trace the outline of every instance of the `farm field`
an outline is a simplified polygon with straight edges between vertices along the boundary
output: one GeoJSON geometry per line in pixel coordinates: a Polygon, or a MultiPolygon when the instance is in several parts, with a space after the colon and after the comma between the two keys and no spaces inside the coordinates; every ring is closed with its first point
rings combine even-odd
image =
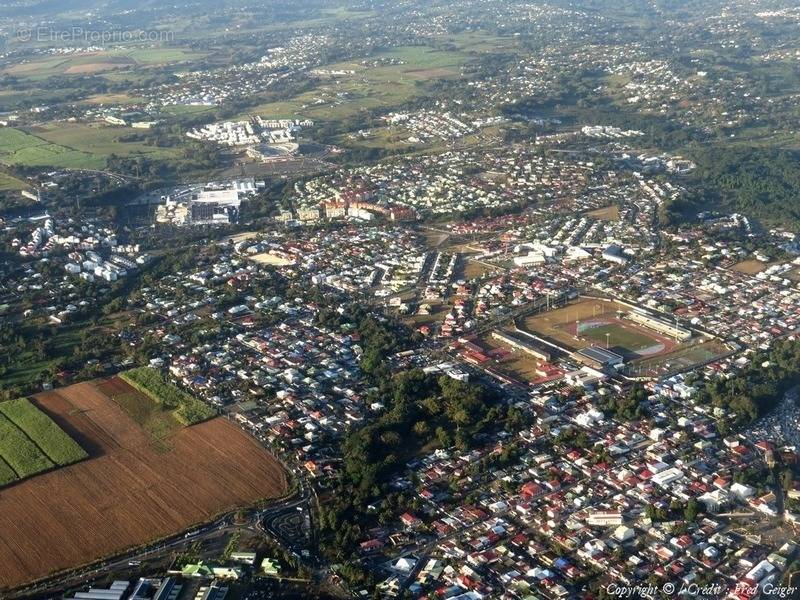
{"type": "Polygon", "coordinates": [[[279,463],[253,439],[224,418],[216,418],[193,426],[176,428],[170,435],[170,448],[166,451],[155,448],[141,425],[109,397],[109,393],[136,395],[136,391],[118,379],[78,384],[35,396],[33,402],[88,451],[90,459],[13,484],[0,493],[0,589],[9,588],[179,532],[233,509],[284,495],[287,490],[286,476],[279,463]]]}
{"type": "Polygon", "coordinates": [[[177,63],[201,57],[203,54],[176,48],[133,48],[116,48],[108,50],[50,57],[18,63],[6,68],[4,73],[36,80],[58,75],[81,75],[103,73],[124,69],[141,68],[157,65],[177,63]]]}
{"type": "Polygon", "coordinates": [[[288,101],[268,103],[249,109],[242,117],[256,115],[273,118],[287,118],[302,117],[321,120],[332,120],[350,117],[365,109],[370,109],[395,106],[425,93],[419,85],[427,80],[457,76],[461,66],[470,60],[469,55],[459,52],[437,50],[423,45],[395,48],[373,55],[370,60],[378,62],[366,65],[356,61],[326,65],[323,69],[334,70],[353,70],[355,74],[321,79],[317,87],[288,101]]]}
{"type": "Polygon", "coordinates": [[[26,189],[29,187],[25,182],[5,173],[0,173],[0,191],[18,191],[26,189]]]}
{"type": "Polygon", "coordinates": [[[204,403],[183,391],[164,378],[158,370],[147,367],[142,367],[127,371],[121,375],[121,379],[166,411],[170,412],[177,421],[185,425],[192,425],[208,419],[216,415],[215,411],[204,403]]]}
{"type": "Polygon", "coordinates": [[[50,166],[68,168],[102,168],[105,163],[105,158],[51,143],[47,140],[14,128],[0,128],[0,162],[7,164],[18,164],[32,166],[50,166]]]}
{"type": "Polygon", "coordinates": [[[32,166],[48,166],[70,168],[102,169],[110,155],[127,156],[139,153],[158,159],[170,158],[179,153],[177,149],[151,147],[139,142],[123,142],[118,139],[122,136],[137,130],[125,127],[113,127],[100,124],[76,124],[59,123],[35,128],[28,132],[13,128],[0,128],[0,162],[8,164],[18,164],[32,166]]]}
{"type": "Polygon", "coordinates": [[[85,123],[55,123],[30,131],[36,136],[60,146],[92,154],[104,161],[110,155],[126,156],[137,153],[144,154],[152,158],[168,158],[178,155],[178,149],[149,146],[141,142],[121,142],[119,137],[133,133],[141,133],[141,131],[128,127],[111,126],[98,123],[89,124],[85,123]]]}
{"type": "Polygon", "coordinates": [[[53,468],[74,463],[87,458],[86,452],[48,417],[27,399],[18,399],[0,403],[0,486],[10,484],[53,468]]]}
{"type": "Polygon", "coordinates": [[[46,415],[26,399],[19,399],[0,403],[0,413],[23,432],[54,465],[63,466],[77,462],[88,457],[87,453],[46,415]]]}

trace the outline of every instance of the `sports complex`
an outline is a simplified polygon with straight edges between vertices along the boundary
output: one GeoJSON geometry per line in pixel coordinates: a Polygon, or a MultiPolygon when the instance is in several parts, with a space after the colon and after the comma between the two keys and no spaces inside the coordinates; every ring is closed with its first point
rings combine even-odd
{"type": "Polygon", "coordinates": [[[606,349],[622,357],[626,363],[625,372],[631,375],[654,376],[708,362],[727,353],[728,349],[722,342],[706,336],[695,334],[677,323],[630,305],[610,299],[586,297],[582,297],[565,306],[526,318],[518,327],[522,330],[537,336],[569,352],[574,352],[592,347],[606,349]]]}

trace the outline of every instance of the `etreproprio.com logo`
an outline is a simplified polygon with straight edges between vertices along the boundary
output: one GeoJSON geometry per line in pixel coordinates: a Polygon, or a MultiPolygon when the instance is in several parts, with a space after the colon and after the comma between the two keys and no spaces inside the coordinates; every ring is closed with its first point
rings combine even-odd
{"type": "Polygon", "coordinates": [[[13,38],[18,42],[27,42],[72,43],[77,42],[91,44],[121,43],[136,42],[171,42],[174,38],[174,32],[167,30],[123,30],[119,29],[105,30],[94,30],[76,26],[62,29],[49,26],[41,26],[37,27],[18,27],[13,38]]]}

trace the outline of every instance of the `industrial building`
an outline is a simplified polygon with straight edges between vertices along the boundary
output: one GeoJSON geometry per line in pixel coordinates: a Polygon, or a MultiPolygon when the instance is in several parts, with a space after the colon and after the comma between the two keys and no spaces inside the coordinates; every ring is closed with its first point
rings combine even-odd
{"type": "Polygon", "coordinates": [[[121,600],[126,593],[129,587],[129,581],[118,580],[113,582],[109,588],[99,588],[91,587],[87,592],[77,592],[74,597],[77,600],[121,600]]]}

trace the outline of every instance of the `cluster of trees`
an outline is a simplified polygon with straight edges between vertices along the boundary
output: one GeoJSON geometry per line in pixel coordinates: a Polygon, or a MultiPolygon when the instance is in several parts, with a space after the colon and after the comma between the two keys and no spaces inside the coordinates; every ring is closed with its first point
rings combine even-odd
{"type": "Polygon", "coordinates": [[[716,145],[693,147],[690,153],[697,166],[696,174],[706,198],[706,207],[721,206],[786,226],[800,222],[800,208],[796,205],[797,191],[800,187],[800,151],[790,149],[729,147],[716,145]]]}
{"type": "Polygon", "coordinates": [[[617,395],[610,397],[605,407],[605,411],[611,414],[616,419],[623,422],[639,420],[645,416],[644,404],[648,396],[647,392],[642,386],[637,384],[632,387],[624,394],[617,395]]]}
{"type": "Polygon", "coordinates": [[[777,343],[768,351],[757,353],[752,356],[749,364],[733,377],[726,379],[715,379],[699,392],[698,400],[729,410],[735,414],[734,425],[746,425],[771,411],[790,388],[800,383],[800,341],[784,340],[777,343]]]}
{"type": "MultiPolygon", "coordinates": [[[[408,348],[415,337],[409,328],[398,322],[374,314],[357,305],[351,305],[343,310],[332,306],[319,311],[316,319],[316,323],[334,331],[339,331],[353,326],[361,338],[359,343],[363,350],[360,362],[361,370],[375,381],[380,381],[388,376],[387,358],[391,355],[408,348]]],[[[326,304],[329,299],[320,299],[326,304]]]]}
{"type": "Polygon", "coordinates": [[[376,421],[348,435],[343,446],[344,472],[348,483],[359,495],[368,496],[378,491],[377,486],[386,482],[411,458],[426,446],[454,447],[464,450],[471,446],[477,435],[503,417],[492,393],[483,386],[459,381],[443,376],[437,378],[415,369],[397,374],[385,382],[371,400],[385,404],[387,409],[376,421]]]}

